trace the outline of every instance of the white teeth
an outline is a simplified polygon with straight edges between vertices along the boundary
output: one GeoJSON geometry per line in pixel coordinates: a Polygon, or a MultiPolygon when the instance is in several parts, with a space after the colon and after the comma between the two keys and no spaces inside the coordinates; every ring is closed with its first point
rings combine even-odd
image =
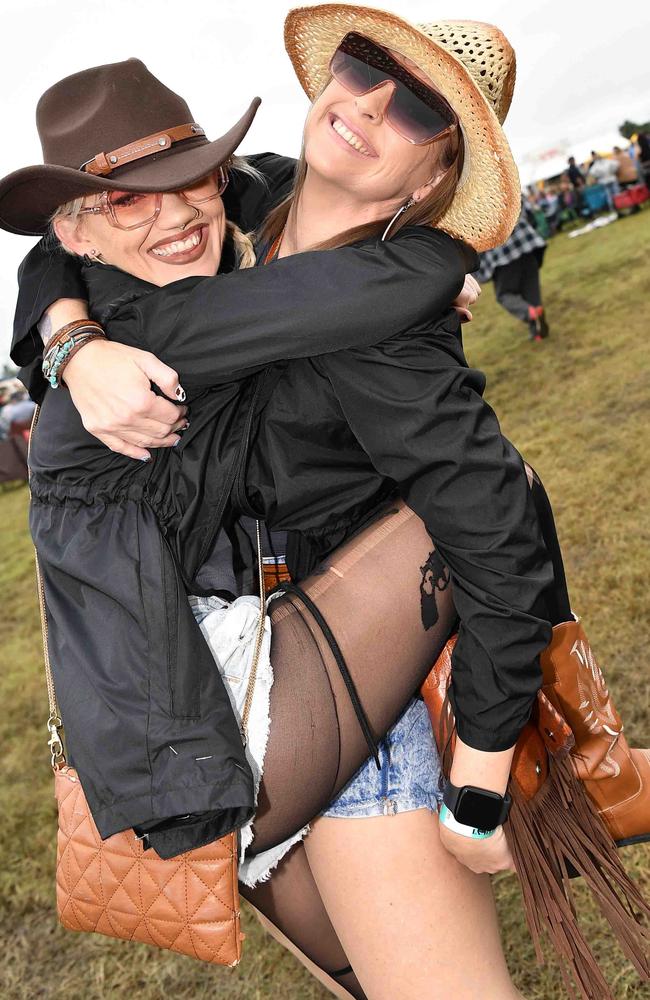
{"type": "Polygon", "coordinates": [[[358,137],[345,126],[339,119],[335,119],[332,123],[332,128],[352,146],[364,155],[370,155],[368,150],[358,137]]]}
{"type": "Polygon", "coordinates": [[[197,232],[181,241],[173,241],[172,243],[152,249],[153,254],[157,256],[163,257],[182,252],[188,251],[199,245],[201,238],[201,233],[197,232]]]}

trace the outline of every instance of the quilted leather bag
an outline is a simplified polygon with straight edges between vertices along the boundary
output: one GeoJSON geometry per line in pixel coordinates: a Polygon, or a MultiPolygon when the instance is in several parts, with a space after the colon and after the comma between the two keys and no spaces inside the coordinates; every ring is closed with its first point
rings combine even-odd
{"type": "MultiPolygon", "coordinates": [[[[48,721],[49,739],[58,813],[56,880],[57,908],[60,921],[67,929],[105,934],[112,937],[148,943],[211,963],[233,967],[241,961],[242,947],[237,870],[237,835],[235,831],[211,844],[164,861],[150,849],[146,851],[131,829],[102,840],[90,813],[76,770],[66,764],[61,732],[63,724],[59,714],[49,660],[47,615],[40,566],[36,557],[36,566],[50,715],[48,721]]],[[[264,630],[264,589],[258,521],[257,530],[260,615],[245,706],[242,715],[242,736],[245,736],[264,630]]]]}

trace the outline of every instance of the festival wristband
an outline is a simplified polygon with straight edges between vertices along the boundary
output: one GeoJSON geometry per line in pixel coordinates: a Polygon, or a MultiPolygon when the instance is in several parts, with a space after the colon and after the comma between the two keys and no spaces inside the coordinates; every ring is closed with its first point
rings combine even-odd
{"type": "Polygon", "coordinates": [[[443,803],[440,808],[439,817],[440,823],[451,831],[469,839],[478,840],[482,840],[490,838],[495,832],[495,830],[489,830],[485,831],[477,828],[459,823],[447,806],[443,803]]]}

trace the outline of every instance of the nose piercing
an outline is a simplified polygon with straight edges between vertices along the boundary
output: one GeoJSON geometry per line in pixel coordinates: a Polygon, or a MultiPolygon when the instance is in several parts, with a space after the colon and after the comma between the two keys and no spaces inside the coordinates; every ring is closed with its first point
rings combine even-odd
{"type": "Polygon", "coordinates": [[[190,206],[194,209],[195,214],[192,220],[189,220],[179,228],[183,231],[189,223],[190,221],[192,222],[196,221],[199,217],[201,213],[199,209],[195,206],[190,206]]]}

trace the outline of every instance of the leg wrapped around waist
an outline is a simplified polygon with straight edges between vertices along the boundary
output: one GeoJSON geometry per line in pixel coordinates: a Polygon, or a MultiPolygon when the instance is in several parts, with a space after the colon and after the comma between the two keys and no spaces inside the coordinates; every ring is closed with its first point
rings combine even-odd
{"type": "Polygon", "coordinates": [[[273,625],[271,656],[275,678],[271,694],[271,728],[256,818],[253,854],[290,836],[321,812],[371,753],[372,740],[377,741],[386,733],[423,681],[445,643],[455,621],[449,577],[421,520],[400,501],[385,510],[378,519],[326,560],[301,586],[308,601],[293,591],[272,602],[270,611],[273,625]],[[334,650],[328,639],[328,631],[334,636],[334,650]]]}

